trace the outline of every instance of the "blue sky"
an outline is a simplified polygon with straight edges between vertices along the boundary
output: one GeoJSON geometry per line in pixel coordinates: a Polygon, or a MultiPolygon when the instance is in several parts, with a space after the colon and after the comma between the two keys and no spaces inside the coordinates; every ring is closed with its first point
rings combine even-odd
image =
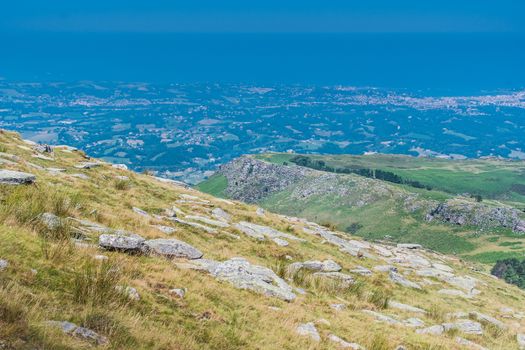
{"type": "Polygon", "coordinates": [[[276,32],[388,32],[415,32],[419,33],[438,32],[525,32],[525,1],[517,0],[361,0],[288,0],[193,0],[187,1],[167,0],[18,0],[14,1],[2,1],[0,8],[0,30],[4,32],[25,31],[79,32],[276,32]]]}

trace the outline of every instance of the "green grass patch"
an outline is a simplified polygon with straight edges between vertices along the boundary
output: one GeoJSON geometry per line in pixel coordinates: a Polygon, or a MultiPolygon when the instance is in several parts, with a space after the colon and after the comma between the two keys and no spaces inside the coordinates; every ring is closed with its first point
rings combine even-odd
{"type": "Polygon", "coordinates": [[[486,264],[493,264],[500,260],[511,258],[515,258],[522,259],[525,257],[525,251],[494,251],[492,252],[485,252],[473,255],[465,255],[462,257],[468,260],[479,262],[486,264]]]}
{"type": "Polygon", "coordinates": [[[201,191],[212,195],[218,197],[225,197],[224,192],[228,185],[227,178],[223,175],[217,174],[211,175],[211,177],[197,185],[196,188],[201,191]]]}

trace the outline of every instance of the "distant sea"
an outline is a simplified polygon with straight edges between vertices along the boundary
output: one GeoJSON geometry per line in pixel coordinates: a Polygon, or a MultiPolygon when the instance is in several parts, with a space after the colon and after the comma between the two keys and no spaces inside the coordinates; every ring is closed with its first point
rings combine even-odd
{"type": "Polygon", "coordinates": [[[177,34],[19,33],[15,34],[0,34],[0,77],[11,80],[28,81],[73,81],[84,80],[139,81],[160,83],[181,82],[241,82],[257,84],[297,84],[372,86],[391,88],[427,90],[426,94],[472,94],[503,89],[525,88],[525,36],[514,34],[274,34],[177,34]]]}

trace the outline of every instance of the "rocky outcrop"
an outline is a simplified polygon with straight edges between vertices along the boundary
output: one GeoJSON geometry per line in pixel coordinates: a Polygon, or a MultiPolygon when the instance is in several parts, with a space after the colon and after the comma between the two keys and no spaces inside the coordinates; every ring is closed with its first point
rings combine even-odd
{"type": "Polygon", "coordinates": [[[257,160],[249,156],[245,156],[236,159],[222,166],[218,173],[225,176],[228,181],[228,186],[225,191],[226,195],[231,198],[249,203],[254,203],[273,193],[281,191],[290,185],[304,179],[311,170],[302,167],[294,166],[283,166],[257,160]]]}
{"type": "Polygon", "coordinates": [[[520,232],[525,233],[525,221],[520,216],[520,212],[514,208],[506,207],[494,207],[481,203],[477,203],[465,200],[453,199],[439,204],[426,215],[426,220],[431,222],[435,220],[462,226],[467,225],[476,226],[483,229],[488,229],[501,227],[510,229],[516,232],[520,232]]]}
{"type": "Polygon", "coordinates": [[[32,174],[17,171],[7,170],[0,170],[0,184],[14,185],[33,184],[36,180],[36,176],[32,174]]]}
{"type": "Polygon", "coordinates": [[[221,262],[205,259],[192,260],[191,263],[181,264],[175,264],[180,268],[185,268],[206,271],[219,280],[226,281],[230,283],[237,288],[251,290],[271,297],[275,297],[287,301],[292,301],[297,297],[293,292],[293,288],[287,284],[284,280],[275,274],[271,269],[264,267],[252,264],[243,258],[237,257],[221,262]]]}
{"type": "Polygon", "coordinates": [[[103,234],[99,236],[99,246],[106,249],[112,250],[116,250],[139,253],[139,252],[143,252],[143,247],[145,239],[138,235],[130,232],[120,230],[112,234],[103,234]]]}

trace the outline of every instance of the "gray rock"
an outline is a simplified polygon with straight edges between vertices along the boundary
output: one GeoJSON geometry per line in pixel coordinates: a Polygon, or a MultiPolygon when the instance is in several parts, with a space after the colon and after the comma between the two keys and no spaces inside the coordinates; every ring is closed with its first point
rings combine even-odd
{"type": "Polygon", "coordinates": [[[230,222],[231,220],[231,215],[222,209],[217,207],[212,210],[212,214],[216,219],[221,220],[225,222],[230,222]]]}
{"type": "Polygon", "coordinates": [[[221,263],[208,264],[210,273],[219,280],[227,281],[238,288],[252,290],[265,295],[282,299],[288,301],[293,301],[296,297],[292,289],[284,280],[279,277],[270,269],[261,266],[253,265],[243,258],[232,258],[221,263]]]}
{"type": "Polygon", "coordinates": [[[86,175],[81,173],[74,173],[70,175],[73,177],[79,178],[85,180],[89,180],[89,176],[86,175]]]}
{"type": "Polygon", "coordinates": [[[443,323],[442,326],[446,329],[444,330],[456,329],[464,333],[469,334],[475,334],[482,335],[483,333],[482,325],[478,322],[473,321],[469,320],[459,320],[453,323],[443,323]]]}
{"type": "Polygon", "coordinates": [[[104,345],[109,343],[107,338],[89,329],[84,327],[80,327],[73,323],[65,321],[47,321],[46,324],[52,327],[60,329],[63,332],[70,335],[81,339],[87,341],[94,343],[98,345],[104,345]]]}
{"type": "Polygon", "coordinates": [[[310,337],[313,341],[319,342],[320,340],[320,336],[313,322],[308,322],[310,323],[301,324],[297,326],[296,330],[297,334],[301,335],[302,336],[306,336],[310,337]]]}
{"type": "Polygon", "coordinates": [[[323,261],[312,261],[298,262],[290,264],[287,269],[288,273],[292,274],[301,269],[304,269],[312,271],[321,272],[337,272],[342,269],[340,265],[335,262],[331,260],[327,260],[323,261]]]}
{"type": "Polygon", "coordinates": [[[391,265],[379,265],[373,267],[373,270],[379,272],[388,272],[392,271],[397,272],[397,268],[391,265]]]}
{"type": "Polygon", "coordinates": [[[175,289],[170,289],[169,292],[170,294],[175,295],[180,298],[183,299],[186,293],[186,291],[185,289],[177,288],[173,288],[175,289]]]}
{"type": "Polygon", "coordinates": [[[337,272],[317,272],[313,274],[314,276],[319,278],[328,279],[340,282],[343,286],[349,286],[354,283],[354,280],[352,276],[343,273],[337,272]]]}
{"type": "Polygon", "coordinates": [[[122,293],[126,296],[131,300],[139,301],[141,299],[139,294],[137,290],[133,287],[127,286],[116,286],[115,288],[118,292],[122,293]]]}
{"type": "Polygon", "coordinates": [[[156,228],[160,231],[168,235],[172,234],[177,231],[176,230],[175,228],[169,226],[159,225],[151,225],[156,228]]]}
{"type": "Polygon", "coordinates": [[[271,239],[278,238],[289,240],[300,241],[304,241],[304,240],[293,235],[282,232],[266,226],[251,223],[242,221],[234,226],[239,230],[249,236],[255,238],[259,240],[264,240],[266,236],[271,239]]]}
{"type": "Polygon", "coordinates": [[[401,310],[410,312],[426,314],[426,311],[420,308],[415,307],[410,305],[405,304],[395,301],[391,300],[388,302],[388,306],[391,308],[395,308],[401,310]]]}
{"type": "Polygon", "coordinates": [[[350,270],[351,273],[360,274],[358,275],[366,276],[370,276],[372,275],[372,271],[362,266],[358,266],[355,268],[350,270]]]}
{"type": "Polygon", "coordinates": [[[226,228],[230,226],[229,224],[223,221],[219,220],[214,220],[203,216],[195,215],[186,215],[185,219],[194,221],[198,221],[212,226],[218,226],[216,227],[226,228]]]}
{"type": "Polygon", "coordinates": [[[478,344],[471,341],[458,336],[458,337],[455,338],[456,343],[461,344],[459,345],[464,345],[472,349],[479,350],[488,350],[488,349],[478,344]]]}
{"type": "Polygon", "coordinates": [[[403,322],[406,326],[410,327],[417,328],[425,326],[425,322],[418,318],[409,318],[403,321],[403,322]]]}
{"type": "Polygon", "coordinates": [[[362,310],[362,312],[363,312],[374,317],[377,321],[396,325],[400,325],[401,323],[400,321],[394,318],[377,312],[370,310],[362,310]]]}
{"type": "Polygon", "coordinates": [[[331,304],[330,307],[335,310],[338,311],[342,311],[348,307],[344,304],[331,304]]]}
{"type": "Polygon", "coordinates": [[[112,167],[116,169],[124,170],[128,170],[128,166],[125,164],[112,164],[112,167]]]}
{"type": "Polygon", "coordinates": [[[284,247],[289,245],[289,243],[287,241],[280,238],[274,238],[271,240],[279,246],[284,247]]]}
{"type": "Polygon", "coordinates": [[[507,326],[501,321],[500,321],[493,317],[476,311],[473,311],[469,313],[470,317],[475,319],[480,322],[490,323],[491,324],[503,330],[507,328],[507,326]]]}
{"type": "Polygon", "coordinates": [[[102,164],[103,163],[93,162],[84,162],[75,166],[75,168],[82,169],[90,169],[101,166],[102,164]]]}
{"type": "Polygon", "coordinates": [[[21,172],[9,170],[0,170],[0,184],[14,185],[31,184],[36,181],[36,176],[32,174],[21,172]]]}
{"type": "Polygon", "coordinates": [[[0,260],[0,271],[2,271],[6,269],[9,265],[9,262],[7,260],[1,259],[0,260]]]}
{"type": "Polygon", "coordinates": [[[341,338],[331,333],[328,337],[329,340],[335,343],[338,347],[347,349],[358,350],[364,350],[364,348],[363,347],[356,343],[352,343],[348,342],[341,338]]]}
{"type": "Polygon", "coordinates": [[[132,207],[132,210],[136,213],[140,215],[145,217],[149,217],[150,215],[145,211],[137,207],[132,207]]]}
{"type": "Polygon", "coordinates": [[[99,246],[106,249],[115,250],[134,252],[138,253],[143,251],[143,246],[145,239],[138,235],[133,233],[121,230],[117,230],[114,234],[103,234],[99,236],[99,246]]]}
{"type": "Polygon", "coordinates": [[[62,223],[61,219],[57,216],[51,213],[42,213],[39,218],[41,223],[47,228],[50,230],[54,230],[58,229],[61,225],[62,223]]]}
{"type": "Polygon", "coordinates": [[[520,350],[524,350],[525,348],[525,334],[521,333],[518,333],[516,336],[517,342],[520,350]]]}
{"type": "Polygon", "coordinates": [[[398,273],[393,271],[389,271],[389,277],[393,282],[401,285],[407,287],[417,289],[422,289],[422,288],[418,283],[411,281],[408,280],[398,273]]]}
{"type": "Polygon", "coordinates": [[[416,330],[416,333],[420,334],[424,334],[439,335],[443,334],[445,330],[445,327],[441,325],[436,325],[425,328],[416,330]]]}
{"type": "Polygon", "coordinates": [[[473,296],[462,291],[454,289],[442,289],[437,292],[440,294],[452,296],[463,297],[461,298],[469,299],[473,297],[473,296]]]}
{"type": "Polygon", "coordinates": [[[152,239],[154,240],[149,240],[144,243],[148,250],[157,254],[170,258],[177,258],[198,259],[202,257],[204,254],[197,249],[190,245],[184,242],[180,241],[176,239],[152,239]]]}
{"type": "Polygon", "coordinates": [[[175,222],[185,225],[193,227],[198,229],[203,230],[211,234],[217,234],[218,232],[216,229],[202,224],[194,222],[183,220],[176,217],[170,217],[169,220],[175,222]]]}

